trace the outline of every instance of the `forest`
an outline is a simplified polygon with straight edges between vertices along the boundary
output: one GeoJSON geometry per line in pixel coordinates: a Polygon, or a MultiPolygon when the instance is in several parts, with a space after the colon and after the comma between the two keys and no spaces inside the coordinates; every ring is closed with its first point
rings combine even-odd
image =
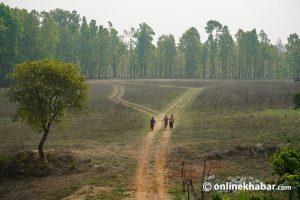
{"type": "Polygon", "coordinates": [[[130,27],[122,33],[118,32],[110,21],[107,26],[97,24],[95,20],[88,21],[85,16],[81,17],[76,11],[68,11],[60,9],[52,10],[48,12],[28,11],[24,9],[12,8],[2,3],[0,7],[0,80],[4,81],[9,79],[9,74],[13,71],[16,64],[37,60],[44,58],[55,59],[74,64],[80,67],[82,72],[88,79],[119,78],[163,78],[171,79],[175,78],[194,79],[290,79],[299,80],[300,72],[300,39],[296,33],[292,33],[287,39],[287,44],[283,44],[279,38],[276,44],[271,44],[270,40],[264,30],[240,30],[232,36],[228,27],[215,20],[208,20],[205,29],[209,39],[201,41],[199,32],[194,26],[184,32],[177,43],[172,34],[159,36],[156,44],[154,44],[155,31],[147,23],[142,23],[136,28],[130,27]]]}

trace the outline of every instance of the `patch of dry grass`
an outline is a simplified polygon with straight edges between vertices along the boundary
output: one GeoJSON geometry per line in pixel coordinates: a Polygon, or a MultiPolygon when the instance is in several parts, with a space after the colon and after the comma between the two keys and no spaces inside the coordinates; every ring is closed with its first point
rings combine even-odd
{"type": "Polygon", "coordinates": [[[128,101],[136,103],[150,108],[158,110],[162,110],[171,102],[178,96],[183,93],[186,89],[180,88],[170,87],[164,86],[166,87],[155,85],[125,85],[125,90],[124,99],[128,101]]]}
{"type": "MultiPolygon", "coordinates": [[[[148,128],[148,117],[143,114],[125,106],[112,102],[109,98],[113,89],[110,84],[94,83],[88,83],[90,88],[89,93],[89,100],[90,108],[87,113],[77,115],[69,119],[67,124],[52,127],[45,145],[46,152],[53,150],[58,153],[65,150],[70,151],[84,160],[91,160],[91,168],[83,172],[57,176],[51,176],[34,180],[18,180],[18,187],[15,186],[15,181],[6,179],[0,186],[2,188],[0,197],[24,199],[60,199],[69,195],[82,186],[89,185],[89,180],[94,177],[98,177],[97,187],[106,187],[108,182],[112,190],[108,191],[113,200],[115,197],[124,195],[116,192],[120,188],[125,191],[131,188],[131,183],[135,169],[135,156],[137,149],[136,147],[140,139],[148,128]],[[112,177],[116,174],[120,174],[122,185],[112,177]]],[[[0,98],[0,147],[1,151],[15,153],[20,151],[33,150],[37,149],[41,134],[27,127],[21,122],[13,123],[11,117],[15,110],[14,106],[8,102],[7,98],[2,95],[0,98]]],[[[4,94],[2,89],[1,94],[4,94]]]]}
{"type": "Polygon", "coordinates": [[[292,98],[295,92],[300,90],[300,84],[295,82],[285,81],[225,81],[222,85],[212,88],[207,89],[198,97],[193,105],[194,109],[213,108],[218,112],[222,109],[228,110],[232,108],[235,110],[241,109],[244,110],[248,109],[252,110],[273,108],[286,108],[284,109],[292,108],[292,98]]]}
{"type": "MultiPolygon", "coordinates": [[[[184,160],[195,168],[201,168],[203,156],[209,152],[221,151],[234,151],[238,146],[247,147],[251,147],[259,145],[274,147],[289,144],[299,146],[300,142],[300,133],[299,129],[300,113],[299,111],[292,110],[292,96],[295,92],[300,90],[300,84],[287,81],[228,81],[223,84],[218,86],[205,89],[196,99],[190,107],[186,110],[171,137],[171,153],[169,157],[170,162],[171,174],[181,170],[179,161],[184,160]]],[[[218,178],[223,179],[229,176],[254,176],[254,178],[265,181],[275,181],[276,177],[272,176],[272,171],[269,160],[270,153],[266,156],[242,156],[238,154],[228,155],[214,161],[217,167],[213,168],[213,172],[218,178]]],[[[194,178],[198,180],[200,173],[194,178]]],[[[177,181],[181,179],[177,177],[177,181]]]]}

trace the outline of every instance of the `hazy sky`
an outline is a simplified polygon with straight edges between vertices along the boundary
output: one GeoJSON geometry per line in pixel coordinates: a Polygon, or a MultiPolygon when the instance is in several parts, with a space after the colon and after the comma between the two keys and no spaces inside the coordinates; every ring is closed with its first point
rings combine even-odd
{"type": "Polygon", "coordinates": [[[284,43],[290,33],[295,33],[300,34],[300,0],[147,0],[149,1],[141,0],[0,0],[0,1],[12,7],[25,8],[29,10],[35,9],[39,11],[60,8],[67,10],[76,10],[82,16],[86,16],[88,20],[95,19],[98,24],[107,26],[107,22],[111,21],[115,28],[122,34],[124,29],[130,29],[130,27],[138,27],[138,23],[145,22],[153,28],[156,34],[155,38],[162,34],[173,34],[177,41],[184,31],[193,26],[197,28],[200,33],[201,41],[205,41],[207,37],[204,29],[207,21],[211,19],[217,20],[223,24],[228,26],[233,36],[240,27],[245,30],[249,30],[256,28],[258,33],[262,28],[267,33],[273,44],[280,37],[284,43]]]}

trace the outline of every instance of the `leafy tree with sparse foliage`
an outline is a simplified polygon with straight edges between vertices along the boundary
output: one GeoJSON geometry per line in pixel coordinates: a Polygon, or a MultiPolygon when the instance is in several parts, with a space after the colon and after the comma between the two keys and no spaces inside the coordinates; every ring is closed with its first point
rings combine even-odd
{"type": "Polygon", "coordinates": [[[60,61],[44,59],[37,61],[25,63],[18,65],[12,74],[12,78],[16,81],[16,85],[12,86],[8,94],[10,101],[17,104],[17,109],[16,118],[22,120],[29,126],[43,132],[42,138],[38,146],[39,155],[41,160],[44,160],[43,147],[48,135],[51,125],[60,122],[72,113],[76,111],[81,111],[86,107],[87,95],[86,93],[87,87],[84,82],[85,78],[81,74],[79,69],[71,64],[66,64],[60,61]]]}

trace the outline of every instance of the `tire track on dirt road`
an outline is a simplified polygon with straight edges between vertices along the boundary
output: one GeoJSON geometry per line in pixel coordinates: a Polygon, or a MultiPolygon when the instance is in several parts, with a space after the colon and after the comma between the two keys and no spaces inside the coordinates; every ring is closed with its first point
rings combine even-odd
{"type": "Polygon", "coordinates": [[[154,143],[155,137],[159,131],[162,127],[162,120],[165,114],[172,112],[174,115],[176,120],[179,120],[181,114],[186,106],[190,103],[199,95],[202,90],[194,88],[188,88],[186,92],[178,97],[173,101],[165,108],[163,112],[159,112],[141,105],[127,101],[122,98],[125,92],[124,87],[120,86],[114,86],[114,90],[110,98],[114,101],[130,107],[146,114],[150,116],[155,116],[157,120],[156,121],[156,125],[153,131],[149,131],[143,140],[140,149],[139,147],[138,163],[138,167],[136,172],[135,183],[136,194],[135,199],[140,200],[150,199],[161,200],[167,200],[171,199],[168,194],[166,188],[166,180],[165,176],[166,172],[166,161],[168,153],[168,145],[171,132],[169,129],[165,129],[162,134],[162,136],[158,142],[154,143]],[[154,165],[152,164],[154,161],[154,165]]]}
{"type": "MultiPolygon", "coordinates": [[[[138,167],[135,176],[135,181],[134,183],[136,191],[136,199],[148,199],[151,195],[151,199],[159,199],[155,197],[156,195],[155,188],[153,188],[153,178],[154,174],[152,172],[155,170],[149,170],[151,166],[152,155],[154,150],[153,145],[154,138],[161,126],[161,121],[157,121],[156,125],[153,131],[149,131],[145,137],[142,141],[140,146],[137,161],[138,159],[138,167]]],[[[125,92],[124,87],[118,85],[114,85],[113,92],[110,98],[113,102],[119,103],[132,108],[136,110],[144,113],[148,115],[157,117],[159,112],[141,105],[136,104],[131,102],[129,102],[123,99],[122,98],[125,92]]]]}
{"type": "MultiPolygon", "coordinates": [[[[166,176],[165,178],[167,162],[166,160],[168,155],[168,147],[169,139],[171,135],[171,130],[169,129],[165,129],[162,134],[162,138],[160,142],[158,150],[156,153],[156,161],[155,172],[157,187],[157,191],[159,199],[164,200],[166,200],[171,199],[170,198],[166,190],[166,176]]],[[[177,122],[180,118],[181,114],[186,106],[189,104],[200,94],[201,90],[197,89],[188,89],[188,91],[184,93],[181,97],[177,98],[177,101],[173,102],[168,106],[164,113],[168,113],[172,111],[177,122]]]]}

